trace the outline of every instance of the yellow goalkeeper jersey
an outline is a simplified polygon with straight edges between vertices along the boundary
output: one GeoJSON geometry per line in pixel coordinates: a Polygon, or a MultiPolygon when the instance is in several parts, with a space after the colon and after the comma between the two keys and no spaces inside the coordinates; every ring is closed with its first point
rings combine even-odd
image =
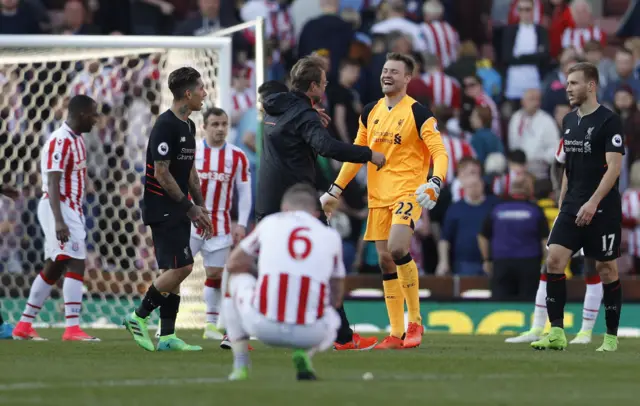
{"type": "MultiPolygon", "coordinates": [[[[432,160],[434,168],[433,175],[444,181],[448,166],[448,156],[440,135],[435,118],[430,110],[409,96],[404,96],[398,104],[390,109],[386,106],[384,98],[365,106],[359,122],[359,129],[354,144],[369,146],[372,150],[383,153],[386,158],[386,165],[379,171],[374,164],[368,163],[367,180],[369,208],[393,206],[400,198],[414,194],[417,188],[426,181],[432,160]]],[[[362,164],[344,163],[334,184],[344,189],[358,171],[362,164]]]]}

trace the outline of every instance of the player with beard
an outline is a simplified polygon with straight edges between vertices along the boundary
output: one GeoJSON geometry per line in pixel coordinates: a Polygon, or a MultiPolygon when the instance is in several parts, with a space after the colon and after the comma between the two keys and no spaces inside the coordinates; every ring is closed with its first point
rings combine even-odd
{"type": "Polygon", "coordinates": [[[188,118],[192,111],[201,111],[206,93],[200,74],[194,68],[182,67],[170,73],[168,86],[174,97],[171,108],[158,117],[152,129],[147,149],[145,186],[142,204],[143,223],[150,225],[158,268],[165,270],[151,285],[139,307],[125,319],[124,324],[138,345],[149,352],[155,349],[148,332],[147,322],[150,315],[156,308],[160,308],[161,331],[157,351],[200,351],[202,347],[189,345],[175,335],[175,323],[180,303],[180,284],[191,272],[193,265],[193,256],[190,246],[191,222],[197,228],[202,230],[202,239],[207,240],[211,237],[213,227],[202,195],[198,173],[194,164],[196,152],[196,124],[188,118]],[[189,193],[193,201],[188,198],[189,193]]]}
{"type": "Polygon", "coordinates": [[[622,293],[616,260],[620,255],[621,223],[622,219],[621,200],[618,184],[624,150],[623,130],[620,118],[610,110],[599,104],[597,98],[599,75],[597,67],[589,63],[578,63],[569,69],[567,80],[567,96],[575,110],[567,114],[563,120],[563,135],[566,163],[559,201],[560,212],[553,227],[548,241],[549,249],[547,259],[547,311],[551,326],[550,333],[545,337],[531,343],[532,348],[562,350],[568,347],[563,324],[566,299],[566,278],[564,270],[572,255],[582,248],[586,257],[595,259],[597,270],[603,283],[603,300],[605,312],[606,332],[603,343],[596,351],[617,351],[617,335],[621,309],[622,293]]]}

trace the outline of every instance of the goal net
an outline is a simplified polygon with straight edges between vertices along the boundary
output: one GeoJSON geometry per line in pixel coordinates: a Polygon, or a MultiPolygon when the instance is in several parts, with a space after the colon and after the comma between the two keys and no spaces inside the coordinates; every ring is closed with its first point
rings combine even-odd
{"type": "MultiPolygon", "coordinates": [[[[84,304],[80,324],[96,327],[115,327],[137,305],[158,272],[149,228],[142,224],[139,208],[143,187],[147,139],[156,117],[170,106],[172,97],[166,84],[170,72],[182,66],[192,66],[201,73],[208,95],[205,106],[229,107],[231,84],[231,39],[227,37],[122,37],[0,36],[0,183],[18,187],[24,194],[14,201],[0,196],[0,309],[9,321],[16,322],[23,311],[32,281],[43,266],[43,234],[37,219],[36,208],[41,195],[40,152],[47,137],[64,122],[68,100],[76,94],[87,94],[98,102],[102,117],[92,133],[86,136],[88,185],[84,210],[87,230],[87,251],[84,304]]],[[[200,328],[204,322],[203,285],[206,275],[199,255],[193,273],[181,288],[182,304],[177,325],[183,328],[200,328]]],[[[61,279],[33,324],[55,327],[64,323],[61,279]]],[[[200,132],[203,115],[196,113],[191,116],[200,132]]]]}

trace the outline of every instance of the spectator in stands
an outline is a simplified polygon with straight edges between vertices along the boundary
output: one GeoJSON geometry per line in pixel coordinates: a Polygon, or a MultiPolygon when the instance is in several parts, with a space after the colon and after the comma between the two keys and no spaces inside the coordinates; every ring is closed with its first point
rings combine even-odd
{"type": "Polygon", "coordinates": [[[339,65],[341,61],[348,57],[351,41],[354,36],[354,30],[351,24],[343,20],[338,14],[339,8],[339,0],[321,0],[321,4],[323,11],[322,15],[307,22],[303,28],[298,41],[298,57],[301,58],[310,54],[319,49],[327,49],[331,57],[331,66],[327,78],[330,83],[338,80],[339,65]]]}
{"type": "Polygon", "coordinates": [[[571,7],[569,7],[570,0],[551,0],[552,11],[551,14],[551,21],[549,27],[550,49],[550,57],[555,58],[561,54],[562,48],[562,37],[565,30],[571,27],[575,27],[575,23],[573,19],[571,7]]]}
{"type": "Polygon", "coordinates": [[[497,152],[502,154],[505,150],[501,141],[491,129],[493,118],[491,109],[487,106],[475,106],[470,117],[470,122],[471,126],[474,131],[470,143],[481,165],[483,165],[486,158],[489,154],[497,152]]]}
{"type": "Polygon", "coordinates": [[[463,7],[459,3],[451,9],[452,13],[451,18],[446,19],[458,30],[461,42],[469,40],[474,42],[479,49],[489,43],[489,31],[487,22],[489,21],[491,9],[491,0],[474,0],[472,1],[465,1],[463,7]]]}
{"type": "Polygon", "coordinates": [[[534,23],[534,0],[518,0],[519,23],[510,25],[506,27],[503,34],[502,51],[502,63],[506,69],[505,97],[512,103],[513,107],[517,109],[526,90],[532,88],[539,88],[548,63],[549,44],[548,33],[542,26],[534,23]]]}
{"type": "Polygon", "coordinates": [[[64,29],[61,34],[68,35],[95,35],[100,34],[100,30],[94,25],[87,22],[87,11],[84,4],[79,0],[70,0],[65,3],[64,12],[64,29]]]}
{"type": "Polygon", "coordinates": [[[592,40],[585,43],[584,48],[584,52],[585,60],[597,66],[599,73],[599,96],[601,99],[605,88],[611,81],[616,79],[618,75],[617,75],[614,62],[609,58],[604,55],[604,50],[601,43],[594,40],[592,40]]]}
{"type": "Polygon", "coordinates": [[[184,6],[185,2],[178,0],[135,0],[130,2],[131,24],[132,34],[137,35],[165,35],[171,33],[175,20],[180,20],[184,18],[187,10],[184,6]]]}
{"type": "MultiPolygon", "coordinates": [[[[436,269],[436,275],[452,274],[463,276],[480,276],[484,274],[482,265],[482,257],[478,247],[476,236],[480,233],[484,220],[498,200],[495,196],[486,196],[484,192],[484,183],[481,177],[477,175],[460,177],[464,198],[448,207],[444,220],[441,239],[438,244],[438,254],[439,262],[436,269]]],[[[460,162],[461,171],[468,165],[474,165],[479,168],[480,163],[472,158],[466,158],[460,162]]]]}
{"type": "Polygon", "coordinates": [[[613,105],[615,93],[621,86],[626,86],[630,87],[635,95],[640,95],[640,80],[634,70],[635,66],[634,58],[632,53],[629,49],[623,48],[619,48],[616,53],[615,60],[615,67],[618,78],[610,82],[605,88],[602,101],[610,105],[613,105]]]}
{"type": "Polygon", "coordinates": [[[522,100],[522,108],[514,113],[510,119],[508,131],[508,145],[510,149],[519,149],[524,151],[526,155],[529,169],[539,179],[548,177],[549,169],[555,158],[555,153],[559,142],[560,134],[553,117],[548,113],[540,109],[541,103],[541,93],[539,89],[533,88],[526,91],[522,100]]]}
{"type": "Polygon", "coordinates": [[[359,119],[363,106],[359,95],[353,88],[359,77],[360,73],[360,66],[357,61],[351,60],[345,60],[341,63],[338,83],[329,83],[326,91],[329,104],[329,109],[332,120],[331,124],[333,132],[341,139],[345,142],[351,143],[354,141],[358,131],[359,119]]]}
{"type": "Polygon", "coordinates": [[[374,35],[386,35],[394,31],[399,31],[408,36],[411,40],[413,50],[419,52],[423,52],[427,51],[427,45],[423,37],[417,24],[405,17],[406,7],[404,0],[388,0],[389,12],[387,18],[373,25],[370,32],[374,35]]]}
{"type": "Polygon", "coordinates": [[[430,0],[425,2],[422,11],[424,21],[420,24],[419,28],[426,45],[426,52],[436,55],[441,62],[442,69],[446,68],[458,58],[458,50],[460,45],[459,36],[457,32],[448,22],[444,21],[444,8],[441,2],[437,0],[430,0]]]}
{"type": "Polygon", "coordinates": [[[562,48],[574,47],[580,55],[583,53],[585,43],[591,40],[599,41],[603,47],[607,45],[606,34],[598,26],[594,25],[592,9],[590,2],[586,0],[574,0],[571,6],[571,12],[573,19],[575,25],[567,27],[562,34],[562,38],[561,42],[562,48]]]}
{"type": "Polygon", "coordinates": [[[480,77],[476,75],[474,75],[463,78],[463,85],[464,95],[462,103],[463,103],[460,121],[460,126],[463,131],[473,132],[473,129],[471,128],[469,119],[472,111],[475,106],[488,106],[491,110],[493,119],[491,129],[500,139],[502,135],[500,119],[500,114],[496,104],[491,97],[485,93],[480,77]]]}
{"type": "Polygon", "coordinates": [[[564,50],[560,58],[560,64],[559,68],[549,73],[545,79],[542,89],[542,109],[550,114],[554,114],[556,106],[560,104],[567,105],[569,104],[566,94],[566,87],[567,73],[571,66],[572,66],[579,61],[577,53],[572,47],[564,50]]]}
{"type": "MultiPolygon", "coordinates": [[[[508,152],[507,158],[506,173],[502,173],[497,176],[494,176],[491,180],[491,191],[497,196],[507,198],[513,193],[513,183],[517,180],[523,177],[527,169],[527,159],[524,151],[517,149],[513,149],[508,152]]],[[[488,174],[491,171],[485,170],[488,174]]],[[[485,162],[485,169],[487,164],[485,162]]],[[[490,154],[492,157],[494,154],[490,154]]]]}
{"type": "Polygon", "coordinates": [[[513,182],[510,199],[497,203],[486,218],[477,239],[479,248],[482,255],[485,272],[491,276],[492,298],[496,300],[534,300],[539,279],[540,265],[546,252],[546,243],[549,232],[549,228],[546,217],[542,209],[530,200],[533,195],[533,177],[525,173],[513,182]]]}
{"type": "Polygon", "coordinates": [[[477,65],[479,58],[479,54],[477,46],[471,41],[466,41],[461,43],[460,47],[458,51],[458,59],[450,65],[448,67],[445,71],[446,74],[456,79],[460,83],[462,83],[465,77],[472,76],[477,73],[477,65]]]}
{"type": "Polygon", "coordinates": [[[640,78],[640,37],[635,37],[629,39],[625,41],[624,46],[625,48],[630,49],[634,57],[634,67],[636,75],[640,78]]]}
{"type": "Polygon", "coordinates": [[[437,55],[433,54],[425,54],[424,59],[424,69],[425,73],[421,76],[422,81],[427,85],[427,95],[433,106],[445,106],[451,108],[455,111],[461,108],[461,88],[459,83],[452,77],[444,73],[441,62],[437,55]]]}
{"type": "Polygon", "coordinates": [[[41,28],[30,6],[25,1],[19,0],[0,0],[0,34],[41,34],[42,32],[41,28]]]}
{"type": "Polygon", "coordinates": [[[615,112],[621,116],[625,140],[628,150],[628,158],[629,165],[640,158],[640,111],[637,104],[636,94],[630,86],[623,85],[619,87],[615,93],[613,107],[615,112]]]}

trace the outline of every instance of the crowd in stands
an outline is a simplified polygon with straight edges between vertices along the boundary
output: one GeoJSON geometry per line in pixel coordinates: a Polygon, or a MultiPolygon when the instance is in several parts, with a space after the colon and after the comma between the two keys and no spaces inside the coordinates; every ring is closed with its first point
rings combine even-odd
{"type": "MultiPolygon", "coordinates": [[[[624,195],[625,231],[623,269],[628,273],[640,272],[640,37],[638,1],[617,0],[292,0],[0,0],[0,34],[204,35],[259,17],[266,17],[266,79],[287,81],[287,73],[298,58],[312,53],[326,59],[329,83],[323,104],[333,119],[329,128],[335,137],[349,143],[354,140],[363,106],[382,97],[379,78],[387,51],[412,54],[419,64],[409,85],[409,95],[429,107],[437,117],[451,165],[439,204],[416,224],[412,254],[424,274],[486,275],[477,237],[491,220],[492,210],[500,199],[536,200],[551,220],[556,213],[557,183],[553,171],[563,116],[571,110],[565,94],[566,72],[577,61],[590,61],[600,68],[600,101],[623,117],[627,150],[620,188],[624,195]]],[[[137,122],[150,122],[158,114],[157,95],[157,63],[153,56],[129,62],[136,74],[127,76],[125,85],[113,86],[104,64],[71,67],[64,93],[46,101],[50,107],[47,126],[56,127],[66,95],[88,90],[99,93],[105,115],[91,171],[94,182],[88,197],[92,209],[88,211],[89,239],[101,267],[148,269],[150,242],[145,237],[136,212],[146,134],[136,134],[137,122]],[[108,121],[117,115],[118,126],[108,121]]],[[[233,67],[230,142],[243,148],[256,171],[259,129],[256,101],[255,32],[248,28],[233,35],[233,67]]],[[[339,213],[333,216],[333,224],[343,236],[347,269],[351,272],[379,273],[374,246],[362,240],[367,214],[365,168],[344,192],[339,213]]],[[[6,210],[0,209],[0,271],[21,272],[39,261],[41,245],[30,243],[39,232],[34,221],[36,193],[6,210]]],[[[1,143],[11,143],[13,122],[30,112],[18,111],[33,88],[23,83],[25,74],[14,78],[0,66],[1,143]]],[[[318,187],[324,190],[336,176],[340,163],[318,158],[318,187]]],[[[34,144],[50,128],[32,128],[21,137],[31,137],[34,144]]],[[[29,165],[3,161],[14,171],[29,165]]],[[[37,185],[37,178],[20,180],[25,185],[37,185]]],[[[15,151],[4,148],[4,157],[15,156],[15,151]]],[[[571,270],[581,272],[578,260],[571,270]]],[[[26,169],[37,173],[36,163],[26,169]]]]}

